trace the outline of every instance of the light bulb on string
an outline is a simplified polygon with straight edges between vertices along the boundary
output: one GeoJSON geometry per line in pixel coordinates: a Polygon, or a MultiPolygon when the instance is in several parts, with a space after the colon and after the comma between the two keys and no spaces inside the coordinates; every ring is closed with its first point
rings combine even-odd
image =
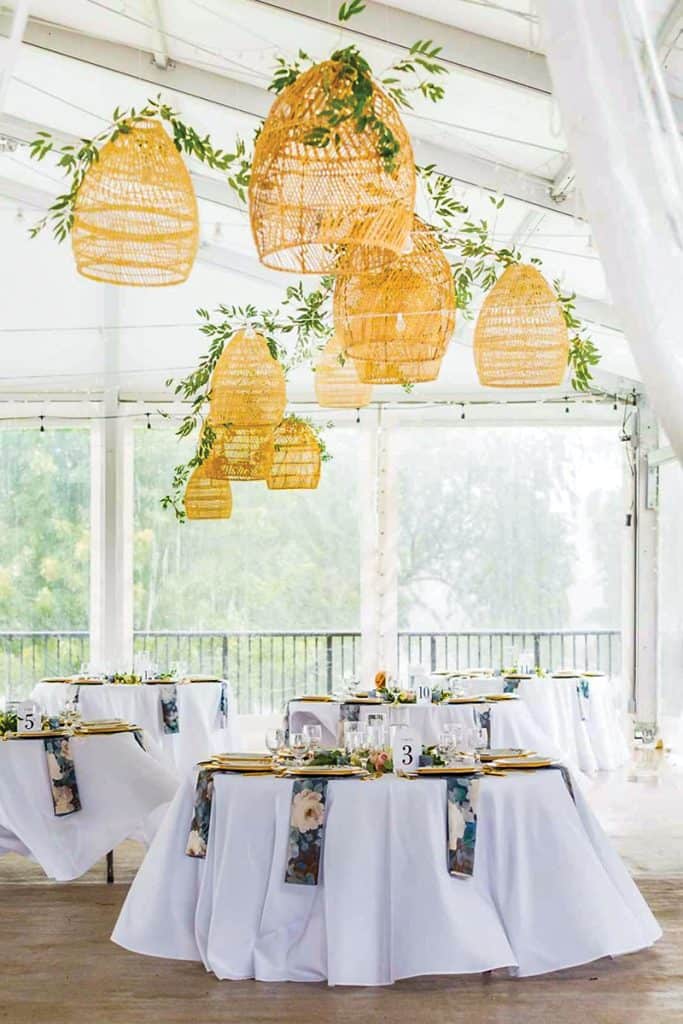
{"type": "Polygon", "coordinates": [[[40,425],[39,431],[44,434],[45,430],[44,421],[45,417],[44,415],[40,415],[39,417],[40,425]]]}
{"type": "Polygon", "coordinates": [[[147,423],[147,429],[150,430],[151,428],[151,423],[150,416],[152,415],[148,412],[146,413],[147,423]]]}
{"type": "Polygon", "coordinates": [[[466,418],[464,402],[461,407],[461,409],[462,409],[460,418],[463,420],[466,418]]]}

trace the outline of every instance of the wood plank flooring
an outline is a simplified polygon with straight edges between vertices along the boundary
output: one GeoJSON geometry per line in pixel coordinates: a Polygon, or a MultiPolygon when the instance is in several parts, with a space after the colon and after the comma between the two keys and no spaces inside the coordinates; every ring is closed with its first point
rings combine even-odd
{"type": "Polygon", "coordinates": [[[683,877],[664,879],[650,875],[640,880],[641,888],[666,932],[663,939],[651,950],[537,978],[517,980],[505,976],[415,979],[382,989],[330,988],[323,984],[276,984],[218,981],[199,964],[149,958],[125,952],[108,939],[128,886],[124,885],[81,884],[55,885],[12,884],[0,886],[0,974],[3,982],[0,1000],[0,1020],[5,1024],[44,1024],[62,1021],[72,1024],[306,1024],[310,1022],[380,1024],[446,1024],[466,1020],[482,1024],[675,1024],[683,1022],[683,877]]]}

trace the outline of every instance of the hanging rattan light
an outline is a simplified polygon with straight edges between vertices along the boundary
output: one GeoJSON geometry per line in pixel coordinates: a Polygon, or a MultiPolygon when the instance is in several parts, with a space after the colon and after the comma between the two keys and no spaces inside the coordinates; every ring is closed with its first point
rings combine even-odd
{"type": "Polygon", "coordinates": [[[266,480],[270,472],[273,460],[274,448],[274,433],[272,427],[252,427],[248,428],[217,428],[217,435],[214,447],[216,455],[209,473],[234,481],[259,481],[266,480]]]}
{"type": "Polygon", "coordinates": [[[225,347],[214,369],[211,381],[210,407],[208,421],[212,426],[229,425],[233,427],[275,427],[282,419],[286,402],[285,377],[281,364],[273,358],[264,337],[254,332],[238,331],[225,347]]]}
{"type": "Polygon", "coordinates": [[[415,216],[410,251],[405,252],[388,268],[361,276],[342,276],[337,278],[334,295],[334,322],[341,344],[354,361],[361,382],[381,384],[404,384],[436,379],[443,356],[455,326],[456,302],[450,266],[433,231],[415,216]]]}
{"type": "Polygon", "coordinates": [[[188,170],[167,133],[157,120],[143,120],[104,145],[97,160],[88,169],[75,199],[72,245],[78,271],[87,278],[119,285],[160,286],[177,284],[186,280],[192,268],[198,247],[199,229],[197,202],[188,170]]]}
{"type": "Polygon", "coordinates": [[[569,349],[568,329],[554,292],[540,272],[532,265],[519,264],[508,267],[483,302],[474,332],[474,357],[480,383],[485,386],[515,388],[556,386],[561,384],[567,369],[569,349]]]}
{"type": "Polygon", "coordinates": [[[370,107],[374,116],[384,122],[396,138],[400,146],[393,171],[389,173],[377,151],[377,136],[372,130],[357,131],[353,117],[335,127],[336,140],[321,148],[304,143],[304,139],[313,128],[319,128],[321,111],[350,86],[342,62],[326,61],[301,74],[274,102],[255,145],[249,188],[249,210],[253,236],[261,262],[273,269],[317,274],[337,271],[342,259],[349,272],[359,273],[392,261],[401,251],[410,231],[415,194],[414,160],[410,139],[392,100],[375,84],[370,107]]]}
{"type": "Polygon", "coordinates": [[[348,355],[342,356],[342,347],[336,335],[332,335],[315,363],[314,381],[316,400],[321,407],[332,408],[362,408],[370,403],[372,395],[372,385],[361,383],[353,360],[348,355]],[[344,360],[342,364],[340,360],[341,355],[344,360]]]}
{"type": "Polygon", "coordinates": [[[206,474],[205,463],[195,469],[187,484],[184,497],[184,505],[187,518],[191,520],[216,519],[229,519],[232,511],[232,499],[230,483],[227,479],[217,480],[206,474]]]}
{"type": "Polygon", "coordinates": [[[309,425],[294,417],[287,417],[276,429],[274,435],[274,453],[272,467],[267,479],[268,489],[316,489],[319,483],[321,467],[321,450],[317,437],[309,425]]]}

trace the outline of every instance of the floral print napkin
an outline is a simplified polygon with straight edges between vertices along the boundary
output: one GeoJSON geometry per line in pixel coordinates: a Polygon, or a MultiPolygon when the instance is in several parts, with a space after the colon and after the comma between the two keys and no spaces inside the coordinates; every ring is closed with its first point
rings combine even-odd
{"type": "Polygon", "coordinates": [[[576,690],[578,700],[580,719],[585,722],[589,717],[590,707],[590,685],[588,679],[582,678],[577,682],[576,690]]]}
{"type": "Polygon", "coordinates": [[[479,728],[485,730],[486,736],[486,749],[491,749],[491,709],[490,707],[480,712],[476,712],[478,718],[479,728]]]}
{"type": "Polygon", "coordinates": [[[453,876],[466,878],[473,876],[476,843],[477,823],[476,805],[478,794],[479,777],[475,775],[446,776],[447,793],[448,871],[453,876]]]}
{"type": "Polygon", "coordinates": [[[228,690],[228,685],[226,681],[221,681],[220,686],[220,691],[218,717],[218,729],[226,729],[228,725],[229,699],[228,690]]]}
{"type": "Polygon", "coordinates": [[[164,684],[159,686],[160,696],[160,703],[163,727],[163,734],[178,734],[180,730],[179,726],[177,684],[164,684]]]}
{"type": "Polygon", "coordinates": [[[206,855],[210,823],[214,783],[214,769],[199,769],[196,783],[193,816],[185,852],[187,856],[203,859],[206,855]]]}
{"type": "Polygon", "coordinates": [[[66,816],[81,810],[81,805],[73,758],[71,753],[70,738],[65,735],[55,737],[46,737],[43,741],[46,754],[47,767],[55,816],[66,816]]]}
{"type": "Polygon", "coordinates": [[[287,864],[285,874],[285,882],[290,884],[317,885],[319,877],[325,824],[327,785],[327,780],[320,778],[304,778],[294,780],[292,791],[287,864]]]}
{"type": "Polygon", "coordinates": [[[146,748],[144,744],[144,735],[142,730],[137,729],[133,731],[133,735],[135,740],[142,750],[146,752],[146,748]]]}
{"type": "Polygon", "coordinates": [[[516,679],[504,679],[503,693],[516,693],[519,686],[520,680],[516,679]]]}

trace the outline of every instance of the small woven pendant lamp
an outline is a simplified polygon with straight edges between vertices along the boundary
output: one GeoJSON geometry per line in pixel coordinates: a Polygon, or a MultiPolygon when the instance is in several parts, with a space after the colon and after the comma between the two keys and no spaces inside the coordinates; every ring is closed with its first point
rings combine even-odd
{"type": "Polygon", "coordinates": [[[342,347],[335,334],[329,340],[320,354],[315,365],[314,382],[316,399],[319,406],[329,408],[360,408],[368,405],[372,397],[372,386],[360,382],[354,361],[346,355],[344,362],[340,362],[342,347]]]}
{"type": "Polygon", "coordinates": [[[293,417],[287,417],[276,429],[274,435],[274,453],[272,467],[267,479],[268,489],[316,489],[319,483],[321,467],[321,454],[319,442],[309,425],[293,417]]]}
{"type": "Polygon", "coordinates": [[[554,292],[540,272],[532,265],[514,264],[506,269],[483,302],[474,332],[474,357],[479,380],[482,385],[507,388],[548,387],[561,385],[567,369],[569,350],[568,328],[554,292]]]}
{"type": "Polygon", "coordinates": [[[280,363],[272,357],[265,339],[259,334],[242,330],[236,333],[225,347],[214,369],[212,377],[208,421],[213,427],[228,425],[235,428],[250,427],[274,427],[282,420],[286,402],[286,395],[284,371],[280,363]]]}
{"type": "Polygon", "coordinates": [[[276,270],[318,274],[336,272],[342,260],[348,272],[357,273],[389,263],[402,251],[411,227],[415,195],[415,175],[412,145],[394,102],[374,84],[370,111],[387,125],[400,145],[393,171],[389,173],[376,149],[377,135],[369,129],[358,132],[352,117],[333,129],[338,139],[321,148],[304,143],[306,135],[321,125],[320,113],[336,97],[351,89],[340,62],[326,61],[301,74],[274,102],[255,145],[249,188],[249,209],[252,232],[261,263],[276,270]]]}
{"type": "Polygon", "coordinates": [[[361,382],[380,384],[402,384],[433,380],[438,376],[442,358],[455,327],[456,301],[450,266],[432,230],[415,216],[410,251],[405,252],[387,269],[360,276],[339,276],[336,281],[334,295],[334,322],[341,344],[354,362],[361,382]]]}
{"type": "Polygon", "coordinates": [[[232,497],[230,484],[227,479],[219,480],[213,479],[205,473],[205,463],[195,469],[187,484],[183,501],[187,518],[191,520],[216,519],[229,519],[232,511],[232,497]]]}
{"type": "Polygon", "coordinates": [[[103,146],[98,159],[87,171],[75,199],[72,245],[78,272],[89,278],[118,285],[163,286],[181,283],[189,276],[198,249],[199,227],[197,203],[189,173],[179,153],[161,124],[153,119],[138,123],[103,146]]]}
{"type": "Polygon", "coordinates": [[[214,447],[217,453],[211,472],[233,481],[262,481],[267,479],[273,462],[274,450],[274,432],[272,427],[251,427],[249,428],[218,428],[216,441],[214,447]]]}

